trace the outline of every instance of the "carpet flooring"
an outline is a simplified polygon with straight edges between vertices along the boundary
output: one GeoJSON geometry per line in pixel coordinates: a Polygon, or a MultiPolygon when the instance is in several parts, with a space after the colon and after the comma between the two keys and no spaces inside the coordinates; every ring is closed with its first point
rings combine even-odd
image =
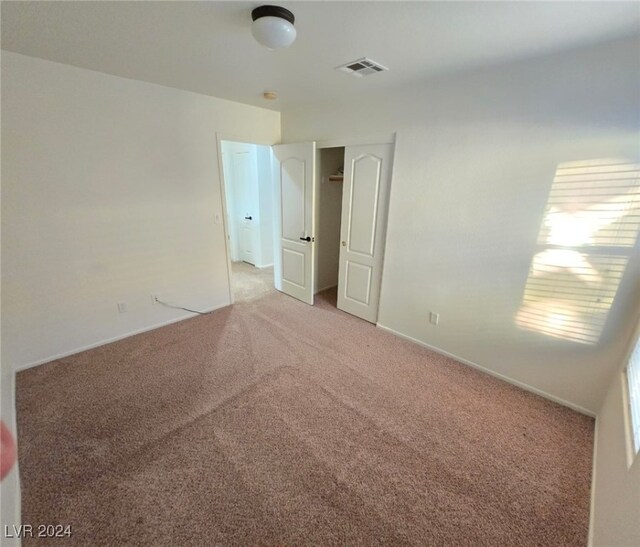
{"type": "Polygon", "coordinates": [[[245,262],[234,262],[232,265],[232,288],[234,296],[234,302],[239,303],[239,302],[250,301],[267,295],[267,294],[275,292],[273,267],[257,268],[245,262]]]}
{"type": "Polygon", "coordinates": [[[24,524],[71,524],[72,538],[46,541],[50,545],[384,545],[553,546],[586,545],[594,420],[391,335],[335,308],[335,291],[323,294],[314,308],[279,293],[236,305],[21,372],[17,378],[19,448],[24,524]]]}

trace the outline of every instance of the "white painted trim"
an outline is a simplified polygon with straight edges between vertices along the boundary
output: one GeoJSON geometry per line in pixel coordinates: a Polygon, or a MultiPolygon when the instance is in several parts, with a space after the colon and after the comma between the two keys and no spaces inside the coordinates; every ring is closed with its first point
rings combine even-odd
{"type": "MultiPolygon", "coordinates": [[[[230,304],[234,304],[234,299],[232,279],[232,268],[231,251],[229,247],[229,214],[227,210],[226,189],[227,184],[225,180],[223,162],[222,141],[236,142],[270,147],[277,143],[258,139],[258,140],[230,134],[225,132],[216,132],[216,138],[218,166],[222,207],[223,226],[227,263],[228,289],[230,304]]],[[[262,269],[273,265],[255,266],[262,269]]]]}
{"type": "Polygon", "coordinates": [[[339,286],[337,285],[339,284],[335,283],[316,290],[315,294],[317,294],[320,292],[333,288],[339,286]]]}
{"type": "Polygon", "coordinates": [[[220,184],[220,192],[222,208],[223,226],[224,241],[227,261],[227,275],[229,300],[232,305],[234,303],[234,299],[232,283],[232,269],[231,252],[229,246],[230,239],[229,232],[229,214],[227,210],[226,189],[226,183],[224,175],[222,140],[230,140],[223,134],[216,131],[216,140],[218,167],[220,184]]]}
{"type": "Polygon", "coordinates": [[[216,132],[217,139],[220,141],[229,141],[238,143],[260,145],[268,146],[272,146],[281,143],[272,140],[266,139],[256,139],[251,137],[247,137],[227,132],[216,132]]]}
{"type": "Polygon", "coordinates": [[[640,318],[638,318],[630,340],[626,349],[622,363],[621,384],[622,396],[623,414],[626,450],[627,468],[631,469],[635,463],[640,460],[640,452],[636,452],[632,418],[631,413],[631,405],[627,372],[628,365],[636,345],[640,339],[640,318]]]}
{"type": "Polygon", "coordinates": [[[428,344],[412,337],[394,330],[377,322],[376,326],[401,338],[408,340],[437,353],[453,359],[463,364],[470,366],[506,382],[538,395],[576,411],[591,417],[596,417],[595,413],[587,409],[575,404],[550,394],[539,389],[504,375],[465,359],[428,344]]]}
{"type": "Polygon", "coordinates": [[[380,316],[380,310],[383,300],[382,289],[384,285],[386,259],[386,255],[389,236],[389,230],[388,230],[391,207],[392,192],[394,179],[394,175],[396,168],[397,133],[394,133],[394,140],[392,150],[392,162],[389,182],[388,199],[386,210],[386,217],[384,221],[384,240],[381,259],[381,270],[380,284],[378,298],[378,307],[376,319],[380,316]]]}
{"type": "Polygon", "coordinates": [[[622,403],[623,411],[622,409],[624,427],[625,445],[625,450],[627,469],[630,469],[633,465],[635,459],[640,457],[640,453],[636,453],[632,419],[631,412],[629,392],[629,384],[626,365],[620,374],[620,386],[622,403]]]}
{"type": "MultiPolygon", "coordinates": [[[[17,458],[12,471],[15,475],[14,490],[13,494],[15,506],[14,509],[14,519],[16,523],[22,523],[21,502],[21,489],[20,468],[18,458],[17,458]]],[[[12,425],[15,436],[16,450],[19,451],[19,445],[17,421],[16,392],[16,372],[14,371],[11,375],[11,388],[13,396],[13,410],[14,408],[12,425]]],[[[21,545],[20,540],[15,545],[21,545]]]]}
{"type": "Polygon", "coordinates": [[[397,133],[393,133],[381,134],[364,137],[338,138],[321,141],[316,141],[316,149],[329,148],[375,144],[394,144],[397,133]]]}
{"type": "MultiPolygon", "coordinates": [[[[79,347],[69,351],[58,354],[23,365],[17,366],[13,369],[17,372],[57,360],[108,344],[133,336],[172,324],[188,319],[193,318],[199,314],[187,312],[189,314],[163,322],[159,323],[107,339],[102,340],[85,346],[79,347]]],[[[229,302],[210,308],[205,308],[201,313],[207,313],[230,306],[229,302]]]]}
{"type": "Polygon", "coordinates": [[[595,509],[595,499],[596,477],[596,464],[598,440],[598,417],[596,417],[594,432],[594,440],[592,460],[592,474],[590,498],[590,514],[589,519],[588,542],[588,547],[593,547],[594,535],[595,509]]]}
{"type": "MultiPolygon", "coordinates": [[[[21,489],[19,465],[19,461],[17,458],[13,467],[5,478],[0,486],[0,503],[2,506],[0,512],[2,529],[0,537],[4,537],[4,527],[13,525],[18,526],[22,523],[21,514],[21,489]]],[[[9,373],[3,371],[4,380],[7,382],[10,401],[10,416],[2,416],[13,435],[17,450],[19,449],[17,431],[17,414],[15,392],[16,381],[15,380],[16,374],[14,370],[9,373]]],[[[18,547],[22,544],[20,538],[4,538],[0,543],[9,547],[18,547]]]]}

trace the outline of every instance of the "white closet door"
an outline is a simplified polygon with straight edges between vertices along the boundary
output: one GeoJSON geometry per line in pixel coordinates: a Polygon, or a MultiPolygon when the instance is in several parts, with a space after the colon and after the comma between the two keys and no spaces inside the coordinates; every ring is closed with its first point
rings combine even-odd
{"type": "Polygon", "coordinates": [[[382,271],[393,148],[391,144],[376,144],[346,147],[341,229],[341,244],[339,265],[338,308],[371,322],[375,323],[377,319],[382,271]]]}
{"type": "Polygon", "coordinates": [[[315,142],[272,146],[276,161],[275,192],[276,208],[275,206],[276,244],[274,263],[275,284],[277,289],[312,306],[314,297],[314,232],[315,168],[315,142]]]}

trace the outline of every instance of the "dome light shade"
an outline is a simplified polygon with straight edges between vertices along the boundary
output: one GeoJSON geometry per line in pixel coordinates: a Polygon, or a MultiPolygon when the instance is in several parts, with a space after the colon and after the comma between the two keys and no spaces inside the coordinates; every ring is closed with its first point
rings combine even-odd
{"type": "Polygon", "coordinates": [[[293,24],[295,19],[292,13],[284,8],[276,6],[261,6],[252,10],[252,16],[253,22],[251,31],[254,37],[258,42],[269,49],[276,49],[285,48],[291,45],[294,41],[296,37],[296,30],[293,24]]]}

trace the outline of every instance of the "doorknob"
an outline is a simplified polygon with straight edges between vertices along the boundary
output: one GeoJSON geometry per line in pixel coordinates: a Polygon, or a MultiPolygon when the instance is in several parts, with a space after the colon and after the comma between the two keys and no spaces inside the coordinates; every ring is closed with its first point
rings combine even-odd
{"type": "Polygon", "coordinates": [[[311,242],[312,238],[309,236],[305,237],[300,237],[299,239],[307,242],[311,242]]]}
{"type": "Polygon", "coordinates": [[[244,218],[247,220],[252,220],[252,216],[245,216],[244,218]]]}
{"type": "Polygon", "coordinates": [[[341,241],[342,246],[346,246],[346,241],[341,241]]]}

